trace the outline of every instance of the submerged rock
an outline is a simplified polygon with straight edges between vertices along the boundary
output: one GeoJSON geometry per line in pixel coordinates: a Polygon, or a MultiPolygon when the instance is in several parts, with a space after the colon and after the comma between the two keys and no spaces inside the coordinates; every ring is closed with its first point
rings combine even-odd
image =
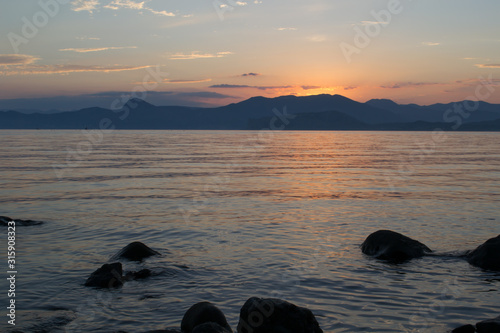
{"type": "Polygon", "coordinates": [[[144,279],[149,277],[152,275],[152,271],[148,269],[142,269],[142,270],[135,272],[136,271],[128,272],[127,272],[124,277],[124,280],[127,281],[133,280],[144,279]]]}
{"type": "Polygon", "coordinates": [[[0,225],[6,226],[10,226],[9,223],[9,222],[13,221],[15,222],[15,226],[27,226],[40,225],[44,223],[43,221],[27,220],[16,219],[12,219],[8,217],[4,216],[0,216],[0,225]]]}
{"type": "Polygon", "coordinates": [[[495,271],[500,271],[500,235],[490,239],[468,254],[467,259],[468,262],[473,265],[479,267],[483,269],[495,271]]]}
{"type": "Polygon", "coordinates": [[[323,332],[313,314],[310,310],[293,304],[283,300],[270,298],[266,299],[252,297],[246,301],[240,311],[240,317],[237,329],[237,333],[267,333],[271,332],[282,333],[321,333],[323,332]]]}
{"type": "Polygon", "coordinates": [[[397,262],[403,262],[415,258],[421,257],[432,252],[427,246],[415,240],[396,232],[388,230],[379,230],[369,235],[361,245],[361,249],[363,253],[379,259],[397,262]]]}
{"type": "Polygon", "coordinates": [[[499,333],[500,331],[500,316],[497,317],[493,319],[483,321],[476,323],[476,331],[479,333],[499,333]]]}
{"type": "Polygon", "coordinates": [[[85,281],[85,286],[101,288],[114,288],[122,286],[124,281],[122,275],[122,264],[118,262],[117,263],[105,264],[91,274],[89,278],[85,281]]]}
{"type": "Polygon", "coordinates": [[[207,332],[232,332],[230,327],[223,312],[210,302],[198,302],[186,311],[181,323],[181,331],[184,333],[188,333],[195,332],[196,328],[198,333],[207,332]]]}
{"type": "Polygon", "coordinates": [[[150,248],[144,244],[140,242],[133,242],[123,248],[111,258],[114,260],[124,258],[133,261],[141,261],[146,258],[155,255],[160,255],[160,253],[150,248]]]}

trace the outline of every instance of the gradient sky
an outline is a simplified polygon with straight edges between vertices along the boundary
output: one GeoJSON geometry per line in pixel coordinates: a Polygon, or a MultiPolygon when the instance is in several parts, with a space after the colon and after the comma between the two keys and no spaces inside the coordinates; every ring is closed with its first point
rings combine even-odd
{"type": "Polygon", "coordinates": [[[59,101],[79,101],[83,103],[108,103],[112,96],[141,89],[145,77],[150,91],[142,96],[151,103],[165,105],[224,105],[258,95],[269,97],[283,95],[340,94],[361,102],[374,98],[389,98],[401,103],[426,104],[457,101],[473,97],[481,77],[488,78],[496,90],[486,101],[500,104],[500,0],[473,1],[467,0],[328,0],[250,0],[246,1],[226,0],[24,0],[0,2],[0,104],[10,101],[27,108],[31,107],[30,102],[36,101],[41,109],[65,108],[59,101]],[[164,73],[159,81],[148,74],[148,69],[164,73]]]}

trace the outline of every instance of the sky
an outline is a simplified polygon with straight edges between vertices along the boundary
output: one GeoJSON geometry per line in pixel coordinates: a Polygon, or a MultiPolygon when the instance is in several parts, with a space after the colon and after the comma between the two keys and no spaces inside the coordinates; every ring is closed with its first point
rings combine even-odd
{"type": "Polygon", "coordinates": [[[500,103],[500,1],[493,0],[245,0],[24,0],[0,2],[0,108],[37,109],[74,109],[95,105],[105,107],[118,98],[138,97],[157,105],[220,106],[258,96],[337,94],[362,102],[375,98],[387,98],[403,104],[414,103],[424,105],[474,99],[481,99],[491,103],[500,103]],[[488,86],[488,94],[478,94],[479,87],[488,86]]]}

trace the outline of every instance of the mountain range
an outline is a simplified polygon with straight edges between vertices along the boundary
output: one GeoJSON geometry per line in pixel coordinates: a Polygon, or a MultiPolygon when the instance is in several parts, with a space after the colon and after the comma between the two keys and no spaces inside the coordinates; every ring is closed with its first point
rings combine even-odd
{"type": "Polygon", "coordinates": [[[364,103],[357,102],[343,96],[323,94],[303,97],[291,96],[283,96],[274,98],[254,97],[241,102],[213,108],[203,108],[176,106],[156,106],[137,98],[128,100],[124,105],[110,109],[95,107],[73,111],[44,113],[40,112],[24,113],[16,111],[0,111],[0,129],[131,129],[242,130],[249,129],[256,130],[265,129],[304,130],[432,130],[438,128],[445,130],[500,131],[500,105],[481,102],[464,101],[446,104],[436,104],[425,106],[413,104],[399,104],[387,99],[373,99],[364,103]]]}

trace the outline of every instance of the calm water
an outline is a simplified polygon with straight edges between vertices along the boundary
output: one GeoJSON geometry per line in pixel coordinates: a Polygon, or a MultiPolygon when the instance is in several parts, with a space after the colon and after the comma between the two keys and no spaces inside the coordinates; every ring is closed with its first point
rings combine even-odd
{"type": "MultiPolygon", "coordinates": [[[[446,257],[427,257],[394,267],[362,255],[358,247],[367,235],[379,229],[393,229],[420,240],[436,251],[461,251],[474,248],[500,232],[500,133],[451,133],[438,140],[429,133],[375,132],[117,131],[95,134],[92,142],[80,131],[0,131],[0,215],[48,221],[44,226],[17,227],[18,278],[17,283],[17,328],[32,332],[111,332],[117,330],[135,332],[179,326],[184,312],[197,301],[208,300],[221,307],[235,329],[241,305],[251,296],[278,297],[312,309],[325,332],[442,332],[460,325],[494,317],[500,313],[500,275],[478,270],[461,259],[446,257]],[[155,275],[149,279],[126,283],[122,288],[108,291],[82,287],[87,277],[127,243],[138,240],[165,254],[141,263],[124,262],[124,270],[152,269],[155,275]]],[[[1,309],[7,307],[6,279],[0,279],[1,309]]],[[[1,245],[2,277],[6,270],[6,239],[2,237],[1,245]]],[[[0,331],[9,331],[6,315],[1,314],[0,331]]]]}

